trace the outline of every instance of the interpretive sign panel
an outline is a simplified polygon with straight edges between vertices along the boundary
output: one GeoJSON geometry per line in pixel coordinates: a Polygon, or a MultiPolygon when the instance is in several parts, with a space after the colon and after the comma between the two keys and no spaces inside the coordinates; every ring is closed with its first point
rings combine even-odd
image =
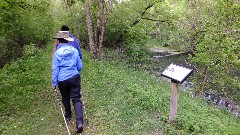
{"type": "Polygon", "coordinates": [[[174,81],[178,83],[180,83],[184,82],[187,78],[193,71],[193,69],[190,69],[179,66],[172,64],[170,65],[163,71],[161,75],[173,80],[174,81]]]}
{"type": "Polygon", "coordinates": [[[170,104],[169,121],[170,123],[173,120],[177,113],[177,95],[178,87],[178,83],[181,83],[185,81],[190,75],[193,71],[193,69],[190,69],[179,66],[172,64],[165,69],[161,75],[166,77],[170,79],[171,79],[171,87],[170,104]]]}

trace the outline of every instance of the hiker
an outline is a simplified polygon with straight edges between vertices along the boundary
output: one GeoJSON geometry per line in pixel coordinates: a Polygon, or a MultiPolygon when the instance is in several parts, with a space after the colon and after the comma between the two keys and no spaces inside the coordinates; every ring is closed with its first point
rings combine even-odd
{"type": "MultiPolygon", "coordinates": [[[[78,50],[78,52],[81,60],[82,58],[82,54],[79,42],[78,41],[73,35],[69,33],[69,36],[75,40],[73,41],[69,41],[68,43],[78,50]]],[[[67,25],[63,25],[61,28],[61,31],[69,31],[69,27],[67,25]]],[[[58,46],[58,45],[57,43],[55,49],[56,50],[58,46]]]]}
{"type": "Polygon", "coordinates": [[[77,132],[79,133],[83,131],[83,118],[82,107],[82,103],[80,99],[81,96],[80,91],[80,76],[79,72],[82,68],[82,63],[77,50],[73,46],[68,43],[74,40],[75,39],[71,38],[68,31],[59,31],[55,37],[53,39],[57,39],[57,43],[58,45],[55,52],[53,56],[52,65],[52,90],[56,90],[57,85],[59,89],[62,97],[62,102],[64,106],[65,110],[65,117],[67,122],[71,121],[72,116],[70,100],[71,99],[75,112],[76,122],[77,132]]]}

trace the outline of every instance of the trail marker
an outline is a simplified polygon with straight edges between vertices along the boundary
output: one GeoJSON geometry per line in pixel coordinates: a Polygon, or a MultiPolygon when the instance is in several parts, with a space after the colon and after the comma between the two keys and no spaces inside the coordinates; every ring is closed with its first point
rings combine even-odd
{"type": "Polygon", "coordinates": [[[181,83],[183,82],[192,74],[193,70],[194,69],[190,69],[179,66],[178,65],[170,64],[162,73],[161,75],[167,78],[171,79],[171,91],[170,102],[170,106],[169,121],[171,122],[173,120],[177,113],[177,95],[178,83],[182,84],[181,83]]]}

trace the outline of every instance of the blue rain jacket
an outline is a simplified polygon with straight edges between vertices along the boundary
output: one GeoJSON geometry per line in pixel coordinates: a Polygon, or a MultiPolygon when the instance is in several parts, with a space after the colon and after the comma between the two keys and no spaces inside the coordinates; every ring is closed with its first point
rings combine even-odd
{"type": "Polygon", "coordinates": [[[77,50],[72,45],[68,44],[59,44],[56,51],[55,51],[52,62],[52,86],[57,86],[59,81],[63,81],[68,79],[79,73],[79,72],[82,68],[82,63],[77,50]]]}
{"type": "MultiPolygon", "coordinates": [[[[73,35],[69,34],[70,37],[74,39],[74,41],[70,41],[67,43],[73,46],[73,47],[77,49],[81,60],[82,58],[82,53],[80,47],[80,43],[79,45],[78,41],[73,35]]],[[[58,43],[56,46],[56,51],[58,47],[58,43]]]]}

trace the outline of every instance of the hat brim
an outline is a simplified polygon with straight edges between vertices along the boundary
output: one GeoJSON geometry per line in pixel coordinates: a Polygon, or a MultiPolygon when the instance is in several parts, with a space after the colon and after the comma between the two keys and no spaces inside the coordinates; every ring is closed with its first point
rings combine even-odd
{"type": "Polygon", "coordinates": [[[66,40],[70,41],[74,41],[74,39],[70,37],[68,38],[63,38],[66,40]]]}
{"type": "MultiPolygon", "coordinates": [[[[68,38],[62,38],[68,41],[74,41],[74,39],[70,37],[68,38]]],[[[53,39],[61,39],[58,37],[53,37],[53,39]]]]}

